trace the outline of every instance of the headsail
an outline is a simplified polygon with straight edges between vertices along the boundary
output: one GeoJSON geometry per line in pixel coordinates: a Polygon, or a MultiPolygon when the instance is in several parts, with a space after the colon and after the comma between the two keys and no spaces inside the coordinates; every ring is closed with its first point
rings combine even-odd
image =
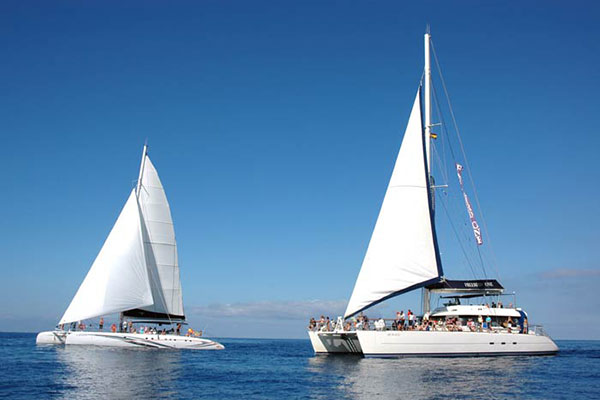
{"type": "Polygon", "coordinates": [[[419,91],[416,96],[402,143],[384,199],[363,263],[345,314],[347,318],[381,301],[437,280],[442,272],[438,254],[432,213],[430,205],[429,175],[427,169],[419,91]]]}
{"type": "Polygon", "coordinates": [[[131,310],[125,313],[125,316],[160,319],[185,319],[183,307],[182,294],[174,229],[169,206],[166,195],[156,170],[148,156],[144,155],[138,199],[143,219],[144,245],[154,303],[139,310],[131,310]]]}
{"type": "Polygon", "coordinates": [[[87,275],[60,321],[61,324],[92,318],[103,315],[125,311],[129,309],[151,305],[153,301],[142,243],[142,232],[140,212],[136,198],[135,190],[133,190],[104,244],[87,275]]]}

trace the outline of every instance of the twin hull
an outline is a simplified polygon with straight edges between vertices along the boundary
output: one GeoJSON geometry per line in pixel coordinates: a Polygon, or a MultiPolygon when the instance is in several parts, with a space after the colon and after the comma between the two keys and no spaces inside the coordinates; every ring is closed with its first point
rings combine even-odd
{"type": "Polygon", "coordinates": [[[145,347],[149,348],[172,349],[217,350],[224,349],[224,346],[214,341],[207,339],[174,335],[165,335],[130,333],[94,332],[76,331],[72,332],[66,331],[46,331],[38,334],[36,340],[36,344],[55,344],[78,345],[91,345],[115,347],[136,348],[145,347]]]}
{"type": "Polygon", "coordinates": [[[352,353],[361,354],[362,352],[361,345],[355,332],[319,332],[309,331],[309,337],[314,350],[316,354],[337,353],[352,353]]]}
{"type": "Polygon", "coordinates": [[[556,354],[559,349],[548,336],[525,334],[474,332],[385,331],[357,331],[341,334],[346,336],[345,341],[340,337],[340,333],[326,332],[308,332],[316,354],[330,353],[342,353],[344,348],[349,348],[349,353],[358,352],[354,349],[359,349],[365,357],[439,356],[481,356],[504,355],[545,355],[556,354]],[[353,349],[349,346],[355,339],[358,344],[358,348],[353,349]]]}

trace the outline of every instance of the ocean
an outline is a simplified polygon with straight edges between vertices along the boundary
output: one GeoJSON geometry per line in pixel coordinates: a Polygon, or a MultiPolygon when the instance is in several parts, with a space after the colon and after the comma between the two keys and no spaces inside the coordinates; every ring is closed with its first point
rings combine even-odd
{"type": "Polygon", "coordinates": [[[556,341],[562,351],[556,356],[536,357],[366,359],[356,356],[314,356],[309,340],[233,339],[216,339],[227,347],[222,351],[171,351],[144,349],[120,349],[80,346],[36,346],[34,333],[0,333],[0,398],[29,399],[58,398],[83,399],[152,399],[156,398],[183,399],[386,399],[410,398],[414,399],[463,398],[486,399],[583,399],[600,398],[600,341],[556,341]]]}

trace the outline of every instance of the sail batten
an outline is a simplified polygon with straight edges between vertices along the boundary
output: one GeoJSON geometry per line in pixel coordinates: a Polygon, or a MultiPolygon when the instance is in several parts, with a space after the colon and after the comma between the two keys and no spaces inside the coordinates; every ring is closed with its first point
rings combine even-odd
{"type": "Polygon", "coordinates": [[[431,209],[425,146],[419,91],[416,96],[398,156],[364,260],[345,314],[347,318],[373,305],[397,295],[433,282],[438,279],[441,273],[431,209]]]}

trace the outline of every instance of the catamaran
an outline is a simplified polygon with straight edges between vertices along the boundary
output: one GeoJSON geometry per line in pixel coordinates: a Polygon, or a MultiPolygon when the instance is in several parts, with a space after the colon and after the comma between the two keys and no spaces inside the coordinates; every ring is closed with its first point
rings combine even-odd
{"type": "MultiPolygon", "coordinates": [[[[530,326],[526,311],[510,303],[507,308],[500,302],[489,305],[490,299],[498,299],[505,294],[502,285],[495,279],[449,280],[444,275],[436,231],[435,205],[436,187],[431,170],[432,142],[437,136],[431,129],[444,124],[432,122],[431,59],[430,55],[431,37],[429,31],[424,36],[425,66],[399,152],[370,242],[344,316],[340,317],[332,329],[316,323],[308,332],[315,354],[355,353],[370,357],[433,356],[546,355],[558,353],[558,347],[540,326],[530,326]],[[406,324],[403,316],[388,321],[381,319],[372,324],[361,314],[365,310],[390,298],[422,288],[423,314],[406,324]],[[446,304],[431,310],[431,295],[439,296],[446,304]],[[345,322],[358,315],[359,323],[355,325],[345,322]]],[[[454,160],[462,198],[467,208],[468,224],[473,231],[475,246],[483,245],[482,233],[464,186],[462,164],[454,160]]],[[[438,118],[442,118],[437,106],[438,118]]]]}
{"type": "Polygon", "coordinates": [[[144,145],[138,181],[129,196],[118,218],[84,280],[61,319],[56,330],[38,333],[36,340],[38,344],[71,344],[122,347],[143,347],[163,349],[224,349],[223,345],[212,340],[200,337],[190,328],[186,337],[178,334],[185,320],[175,235],[169,204],[157,171],[147,154],[147,146],[144,145]],[[111,329],[85,330],[84,321],[116,313],[120,314],[118,330],[115,324],[111,329]],[[153,324],[153,330],[147,327],[144,331],[135,329],[134,324],[153,324]],[[171,330],[161,329],[162,325],[172,326],[171,330]]]}

